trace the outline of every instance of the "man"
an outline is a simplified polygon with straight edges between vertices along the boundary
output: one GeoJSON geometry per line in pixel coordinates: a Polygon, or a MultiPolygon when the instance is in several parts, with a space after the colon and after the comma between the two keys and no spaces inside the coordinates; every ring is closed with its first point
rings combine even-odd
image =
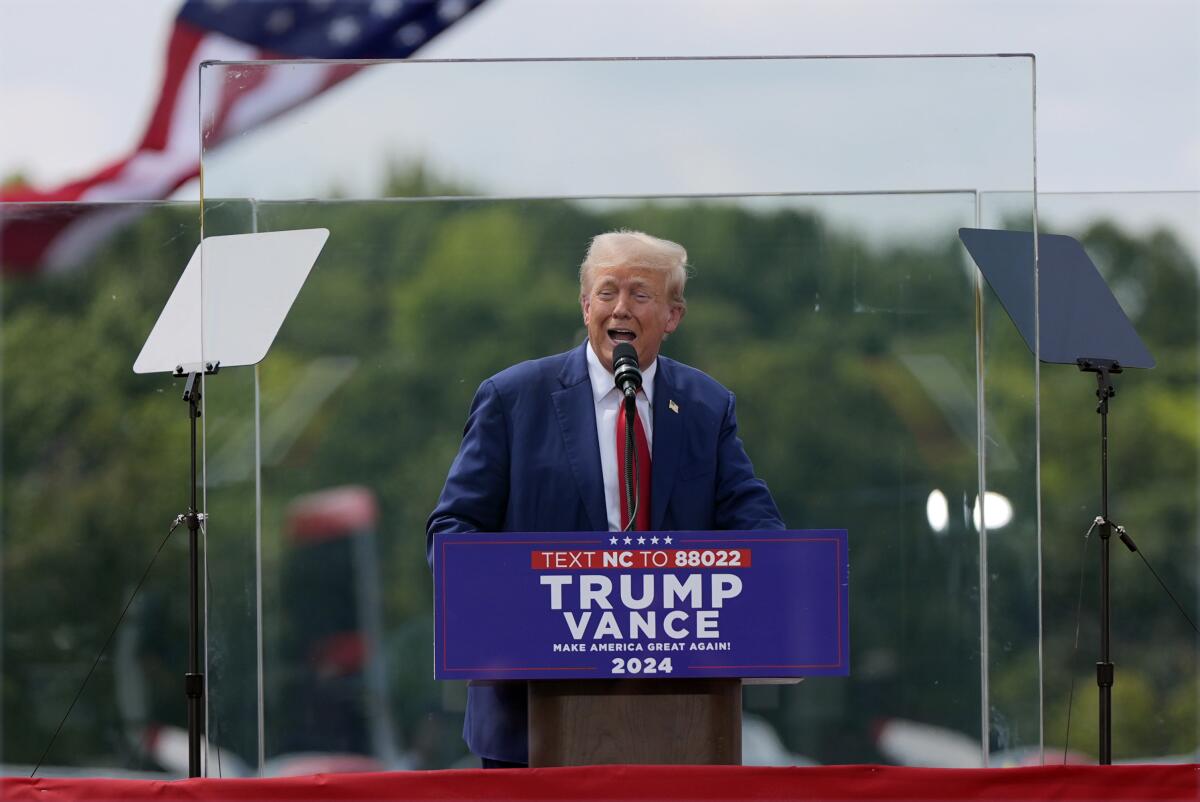
{"type": "MultiPolygon", "coordinates": [[[[652,530],[781,529],[785,526],[765,484],[756,477],[737,433],[733,394],[700,371],[658,355],[663,340],[677,328],[685,313],[686,252],[680,245],[635,231],[617,231],[594,237],[580,271],[580,300],[588,341],[567,353],[518,364],[483,382],[472,403],[462,443],[427,529],[430,562],[433,533],[481,531],[598,531],[623,529],[629,515],[621,506],[616,435],[620,397],[613,380],[613,349],[624,341],[635,347],[643,379],[643,391],[638,394],[638,438],[650,455],[648,519],[638,516],[652,530]]],[[[523,681],[471,684],[463,737],[487,767],[527,764],[526,685],[523,681]]]]}

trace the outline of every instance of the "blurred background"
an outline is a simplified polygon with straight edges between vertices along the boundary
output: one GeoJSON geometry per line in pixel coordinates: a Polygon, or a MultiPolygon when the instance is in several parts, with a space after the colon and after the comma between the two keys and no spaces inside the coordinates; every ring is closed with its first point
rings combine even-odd
{"type": "MultiPolygon", "coordinates": [[[[423,65],[387,64],[333,77],[320,65],[205,67],[195,88],[205,112],[184,129],[197,151],[153,196],[54,195],[57,188],[128,154],[156,103],[178,4],[8,3],[0,4],[0,173],[9,192],[0,204],[0,635],[0,760],[5,774],[28,772],[45,747],[187,491],[186,415],[175,380],[133,375],[129,367],[201,234],[327,226],[334,236],[263,365],[223,372],[206,384],[204,479],[208,513],[209,775],[463,766],[461,685],[434,682],[424,524],[454,454],[472,392],[482,379],[515,361],[567,349],[582,339],[575,272],[590,235],[627,225],[684,243],[694,269],[688,318],[664,352],[706,370],[737,392],[746,447],[792,527],[848,527],[852,545],[852,677],[746,689],[747,763],[891,763],[953,767],[1095,760],[1096,540],[1084,536],[1099,508],[1094,382],[1069,367],[1036,365],[956,240],[960,225],[1032,230],[1078,236],[1158,360],[1157,369],[1120,376],[1112,418],[1112,509],[1195,621],[1200,603],[1200,321],[1197,261],[1200,256],[1200,14],[1192,3],[572,3],[490,0],[475,9],[424,3],[442,21],[419,58],[900,53],[1037,53],[1030,58],[872,59],[423,65]],[[256,125],[236,126],[223,103],[272,84],[320,86],[256,125]]],[[[178,534],[167,545],[46,759],[48,774],[181,775],[187,546],[178,534]]],[[[1134,554],[1114,549],[1115,758],[1196,761],[1200,724],[1197,636],[1134,554]]]]}

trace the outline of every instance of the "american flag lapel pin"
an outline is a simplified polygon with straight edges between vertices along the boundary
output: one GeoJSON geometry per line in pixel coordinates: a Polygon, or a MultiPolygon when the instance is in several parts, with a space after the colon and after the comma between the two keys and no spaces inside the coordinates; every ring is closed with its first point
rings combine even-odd
{"type": "Polygon", "coordinates": [[[674,400],[668,400],[668,408],[674,413],[679,413],[679,407],[674,400]]]}

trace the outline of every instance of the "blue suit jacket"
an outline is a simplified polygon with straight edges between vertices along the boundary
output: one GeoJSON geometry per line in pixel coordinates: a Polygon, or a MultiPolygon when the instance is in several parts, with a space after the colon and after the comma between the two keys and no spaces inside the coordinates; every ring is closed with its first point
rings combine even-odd
{"type": "MultiPolygon", "coordinates": [[[[566,353],[518,364],[485,381],[475,394],[461,444],[436,507],[427,523],[429,558],[432,565],[432,534],[442,532],[514,532],[606,531],[608,527],[592,391],[586,363],[586,343],[566,353]]],[[[786,528],[764,482],[756,478],[737,432],[733,394],[703,372],[659,355],[653,404],[651,519],[653,530],[742,530],[786,528]]],[[[526,684],[522,682],[473,683],[469,688],[464,737],[474,754],[504,761],[527,762],[526,684]]]]}

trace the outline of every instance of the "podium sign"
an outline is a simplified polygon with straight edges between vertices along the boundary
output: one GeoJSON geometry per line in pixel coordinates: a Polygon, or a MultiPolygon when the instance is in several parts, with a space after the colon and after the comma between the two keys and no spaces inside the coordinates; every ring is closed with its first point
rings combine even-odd
{"type": "Polygon", "coordinates": [[[435,676],[439,679],[578,679],[716,677],[777,678],[849,674],[847,533],[843,530],[814,531],[440,534],[434,538],[435,618],[435,676]]]}

